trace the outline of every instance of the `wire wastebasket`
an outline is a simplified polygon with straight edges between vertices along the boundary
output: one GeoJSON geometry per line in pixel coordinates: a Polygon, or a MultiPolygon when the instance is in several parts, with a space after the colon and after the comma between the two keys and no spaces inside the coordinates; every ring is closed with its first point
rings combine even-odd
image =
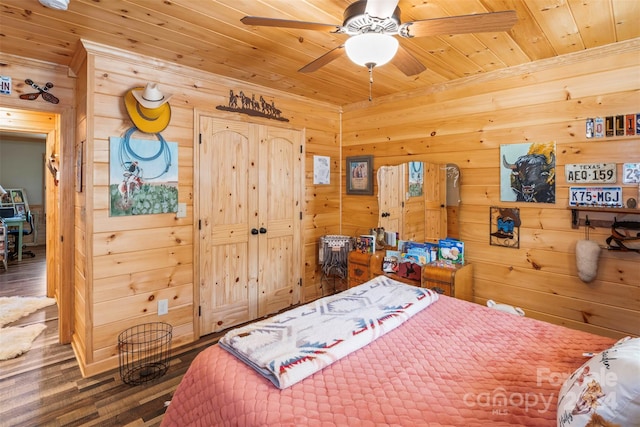
{"type": "Polygon", "coordinates": [[[134,326],[124,331],[118,336],[119,364],[120,375],[124,383],[132,385],[139,385],[157,378],[165,374],[169,366],[172,335],[172,325],[161,322],[155,322],[134,326]]]}

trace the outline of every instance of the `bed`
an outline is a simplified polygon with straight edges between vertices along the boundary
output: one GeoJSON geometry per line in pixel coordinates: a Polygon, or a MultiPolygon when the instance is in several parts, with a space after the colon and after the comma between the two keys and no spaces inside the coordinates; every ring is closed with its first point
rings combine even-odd
{"type": "MultiPolygon", "coordinates": [[[[179,384],[162,421],[162,426],[433,426],[504,426],[508,425],[541,426],[556,425],[558,397],[561,386],[587,359],[585,352],[598,353],[612,346],[616,340],[490,309],[480,305],[441,295],[432,298],[432,302],[383,335],[307,377],[281,389],[263,375],[217,344],[206,349],[197,356],[179,384]]],[[[360,286],[369,286],[371,281],[345,292],[358,292],[360,286]]],[[[325,298],[344,297],[344,293],[325,298]]]]}

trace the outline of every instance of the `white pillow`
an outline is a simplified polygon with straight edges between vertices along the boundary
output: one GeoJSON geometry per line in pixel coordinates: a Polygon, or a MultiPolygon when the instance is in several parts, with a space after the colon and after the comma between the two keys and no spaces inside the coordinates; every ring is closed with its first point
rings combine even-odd
{"type": "Polygon", "coordinates": [[[610,348],[595,355],[566,379],[560,391],[558,402],[557,427],[614,426],[640,426],[640,338],[633,338],[627,337],[619,341],[610,348]]]}

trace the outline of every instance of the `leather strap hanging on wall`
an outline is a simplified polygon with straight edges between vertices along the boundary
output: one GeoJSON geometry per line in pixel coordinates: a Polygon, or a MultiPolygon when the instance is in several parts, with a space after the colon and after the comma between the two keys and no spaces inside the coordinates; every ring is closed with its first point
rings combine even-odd
{"type": "Polygon", "coordinates": [[[611,250],[632,251],[640,253],[640,221],[618,221],[615,218],[611,228],[611,236],[606,239],[607,244],[611,250]]]}

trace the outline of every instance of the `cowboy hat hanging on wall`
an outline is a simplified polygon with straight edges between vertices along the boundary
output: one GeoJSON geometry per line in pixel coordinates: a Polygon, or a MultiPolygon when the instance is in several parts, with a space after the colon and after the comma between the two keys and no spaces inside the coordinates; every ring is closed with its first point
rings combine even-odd
{"type": "Polygon", "coordinates": [[[290,120],[281,116],[281,110],[275,107],[274,101],[268,102],[261,95],[257,101],[254,93],[250,97],[245,95],[242,90],[236,95],[233,90],[230,90],[228,106],[218,105],[216,109],[224,111],[237,112],[253,116],[263,117],[270,119],[288,122],[290,120]]]}
{"type": "Polygon", "coordinates": [[[178,204],[178,163],[177,159],[178,147],[177,142],[167,142],[160,133],[168,127],[171,116],[171,110],[168,102],[172,95],[162,93],[156,83],[147,83],[146,87],[137,87],[130,90],[124,96],[125,109],[134,126],[125,131],[124,137],[110,137],[110,216],[121,216],[177,212],[178,204]],[[136,131],[155,135],[157,142],[149,139],[131,139],[136,131]]]}
{"type": "Polygon", "coordinates": [[[159,89],[157,83],[147,83],[146,88],[139,87],[129,90],[125,95],[125,107],[130,118],[138,130],[147,133],[155,134],[163,131],[168,126],[171,115],[171,110],[168,102],[173,94],[163,94],[159,89]]]}

